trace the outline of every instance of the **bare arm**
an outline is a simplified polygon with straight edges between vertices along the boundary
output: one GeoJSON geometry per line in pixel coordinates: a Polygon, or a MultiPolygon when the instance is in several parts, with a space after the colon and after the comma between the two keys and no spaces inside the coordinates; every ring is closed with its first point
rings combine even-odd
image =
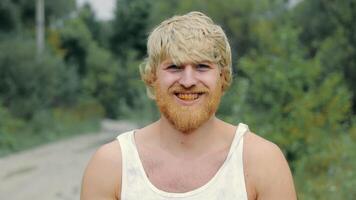
{"type": "Polygon", "coordinates": [[[94,154],[87,167],[84,174],[82,183],[81,194],[81,200],[115,200],[119,199],[120,195],[121,185],[121,153],[119,144],[116,140],[99,148],[99,150],[94,154]]]}
{"type": "Polygon", "coordinates": [[[293,179],[287,162],[283,154],[280,149],[276,146],[272,146],[270,150],[267,153],[269,154],[264,161],[265,170],[264,179],[260,182],[259,186],[259,190],[257,192],[258,196],[258,200],[296,200],[296,193],[294,187],[293,179]]]}
{"type": "Polygon", "coordinates": [[[247,147],[247,161],[249,169],[246,171],[251,175],[250,182],[255,192],[255,199],[260,200],[295,200],[297,199],[293,181],[292,175],[287,162],[283,154],[278,146],[253,134],[249,134],[249,138],[247,143],[249,143],[249,147],[247,147]]]}

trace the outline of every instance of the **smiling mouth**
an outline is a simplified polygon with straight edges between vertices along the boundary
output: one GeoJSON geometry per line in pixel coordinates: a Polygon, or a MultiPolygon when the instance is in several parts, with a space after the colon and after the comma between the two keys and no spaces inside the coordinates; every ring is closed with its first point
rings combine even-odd
{"type": "Polygon", "coordinates": [[[199,96],[203,94],[204,93],[175,93],[176,96],[180,99],[186,101],[193,101],[199,98],[199,96]]]}

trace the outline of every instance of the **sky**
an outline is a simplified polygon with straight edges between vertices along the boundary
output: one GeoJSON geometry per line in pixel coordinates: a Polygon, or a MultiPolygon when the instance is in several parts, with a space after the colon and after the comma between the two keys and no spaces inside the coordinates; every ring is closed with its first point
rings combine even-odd
{"type": "Polygon", "coordinates": [[[76,0],[78,6],[80,6],[87,2],[89,2],[93,9],[97,18],[101,20],[108,20],[112,18],[113,18],[113,13],[115,6],[115,0],[76,0]]]}
{"type": "MultiPolygon", "coordinates": [[[[93,9],[95,13],[97,18],[101,20],[107,20],[112,19],[114,14],[115,4],[116,0],[76,0],[78,6],[80,6],[87,2],[89,2],[93,9]]],[[[304,0],[289,0],[289,7],[292,7],[304,0]]]]}

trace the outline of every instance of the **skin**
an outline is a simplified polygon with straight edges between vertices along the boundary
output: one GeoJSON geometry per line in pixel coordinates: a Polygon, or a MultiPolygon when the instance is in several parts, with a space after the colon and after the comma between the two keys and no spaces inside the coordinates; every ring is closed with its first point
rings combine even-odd
{"type": "MultiPolygon", "coordinates": [[[[214,114],[196,129],[188,133],[184,133],[176,129],[164,115],[157,121],[135,132],[135,140],[141,160],[147,176],[152,184],[163,191],[172,192],[185,192],[193,190],[207,183],[216,173],[223,163],[226,157],[237,127],[219,120],[214,114]]],[[[274,144],[260,137],[250,131],[244,135],[243,160],[246,188],[249,200],[297,200],[292,177],[288,164],[281,150],[274,144]]],[[[117,140],[101,146],[94,155],[88,165],[83,178],[81,200],[99,200],[120,199],[122,162],[120,146],[117,140]]],[[[219,68],[214,64],[204,62],[204,67],[190,63],[186,63],[174,70],[166,68],[171,64],[169,60],[162,62],[157,71],[157,79],[162,90],[166,91],[175,84],[188,88],[196,86],[203,86],[212,91],[222,85],[218,84],[221,77],[219,68]]],[[[196,106],[204,101],[206,97],[202,95],[196,106]]],[[[178,104],[183,103],[172,96],[172,100],[178,104]]]]}

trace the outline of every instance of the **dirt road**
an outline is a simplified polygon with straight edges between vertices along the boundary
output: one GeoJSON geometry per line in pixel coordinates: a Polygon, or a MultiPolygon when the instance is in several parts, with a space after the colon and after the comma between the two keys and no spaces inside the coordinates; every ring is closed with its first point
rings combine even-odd
{"type": "Polygon", "coordinates": [[[117,134],[134,128],[136,126],[131,123],[125,122],[117,122],[107,120],[103,121],[102,132],[95,134],[88,134],[49,144],[30,150],[11,155],[0,159],[0,200],[26,200],[30,199],[39,200],[75,200],[79,199],[80,188],[83,171],[91,156],[99,146],[114,139],[117,134]]]}

